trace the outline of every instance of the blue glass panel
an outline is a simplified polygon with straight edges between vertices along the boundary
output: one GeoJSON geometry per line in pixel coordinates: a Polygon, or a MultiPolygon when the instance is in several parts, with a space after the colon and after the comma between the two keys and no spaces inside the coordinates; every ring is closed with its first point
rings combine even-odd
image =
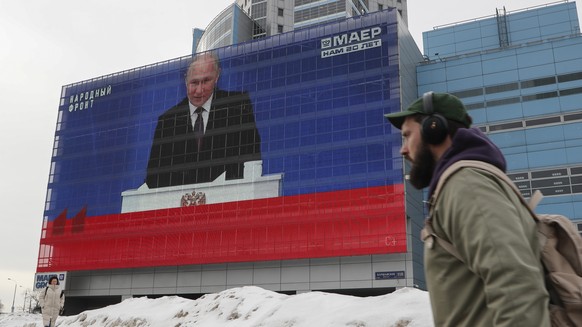
{"type": "Polygon", "coordinates": [[[520,153],[516,154],[509,154],[505,155],[508,170],[521,170],[528,169],[529,167],[528,157],[527,154],[523,153],[520,153]]]}
{"type": "Polygon", "coordinates": [[[569,164],[578,164],[582,163],[582,145],[580,146],[574,146],[568,145],[566,149],[566,159],[567,159],[566,163],[569,164]]]}
{"type": "Polygon", "coordinates": [[[531,145],[536,144],[540,144],[559,141],[564,141],[564,135],[563,130],[564,130],[563,126],[551,126],[549,127],[531,128],[526,130],[525,133],[526,137],[525,144],[531,145]]]}
{"type": "Polygon", "coordinates": [[[545,167],[552,166],[562,165],[565,163],[566,153],[565,148],[557,149],[532,152],[531,151],[527,153],[528,160],[531,164],[531,168],[545,167]]]}
{"type": "Polygon", "coordinates": [[[560,108],[559,97],[552,98],[539,100],[524,102],[522,104],[523,108],[523,112],[527,114],[527,116],[535,116],[551,114],[556,112],[556,108],[560,108]]]}
{"type": "Polygon", "coordinates": [[[526,144],[526,137],[524,131],[509,131],[511,132],[496,133],[489,135],[489,138],[498,146],[503,148],[508,147],[513,147],[526,144]]]}

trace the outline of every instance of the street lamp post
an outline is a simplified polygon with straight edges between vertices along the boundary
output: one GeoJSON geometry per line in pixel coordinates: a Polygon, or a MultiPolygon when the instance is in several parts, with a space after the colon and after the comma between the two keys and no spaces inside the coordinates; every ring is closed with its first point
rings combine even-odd
{"type": "Polygon", "coordinates": [[[26,308],[26,301],[28,293],[28,289],[26,289],[25,292],[23,307],[23,312],[25,312],[26,308]]]}
{"type": "Polygon", "coordinates": [[[14,292],[12,305],[11,310],[12,313],[14,313],[15,297],[18,284],[16,280],[9,278],[7,279],[14,282],[15,282],[14,292]]]}

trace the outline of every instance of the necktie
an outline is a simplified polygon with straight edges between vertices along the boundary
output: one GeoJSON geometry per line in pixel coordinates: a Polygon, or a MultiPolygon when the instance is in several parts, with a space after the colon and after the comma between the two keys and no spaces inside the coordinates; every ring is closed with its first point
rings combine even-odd
{"type": "Polygon", "coordinates": [[[202,107],[198,107],[195,111],[196,114],[197,112],[197,117],[194,126],[194,136],[197,142],[198,150],[199,152],[202,147],[202,142],[204,134],[204,123],[202,113],[205,109],[202,107]]]}

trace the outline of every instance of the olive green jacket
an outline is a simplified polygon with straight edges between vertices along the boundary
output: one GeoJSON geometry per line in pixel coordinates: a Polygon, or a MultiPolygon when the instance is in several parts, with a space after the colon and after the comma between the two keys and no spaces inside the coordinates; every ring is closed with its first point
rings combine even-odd
{"type": "Polygon", "coordinates": [[[453,244],[466,263],[460,261],[436,243],[431,247],[425,244],[424,263],[435,326],[475,326],[540,327],[549,326],[548,295],[545,289],[534,220],[510,187],[487,172],[472,168],[463,168],[448,179],[434,205],[433,228],[438,236],[453,244]]]}

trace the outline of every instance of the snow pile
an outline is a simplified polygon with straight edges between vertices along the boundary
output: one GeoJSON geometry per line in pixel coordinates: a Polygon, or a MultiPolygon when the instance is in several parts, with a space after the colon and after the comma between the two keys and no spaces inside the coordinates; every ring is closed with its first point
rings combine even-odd
{"type": "MultiPolygon", "coordinates": [[[[253,286],[229,289],[215,294],[208,294],[196,300],[191,300],[175,296],[150,299],[144,297],[128,299],[118,304],[99,309],[87,311],[75,316],[61,317],[57,320],[57,327],[136,327],[140,326],[157,327],[192,327],[205,326],[246,327],[334,327],[338,326],[355,327],[428,327],[433,326],[431,311],[427,292],[412,288],[404,288],[387,295],[363,298],[319,292],[312,292],[288,296],[253,286]]],[[[41,315],[18,314],[0,315],[0,327],[42,327],[41,315]]]]}

